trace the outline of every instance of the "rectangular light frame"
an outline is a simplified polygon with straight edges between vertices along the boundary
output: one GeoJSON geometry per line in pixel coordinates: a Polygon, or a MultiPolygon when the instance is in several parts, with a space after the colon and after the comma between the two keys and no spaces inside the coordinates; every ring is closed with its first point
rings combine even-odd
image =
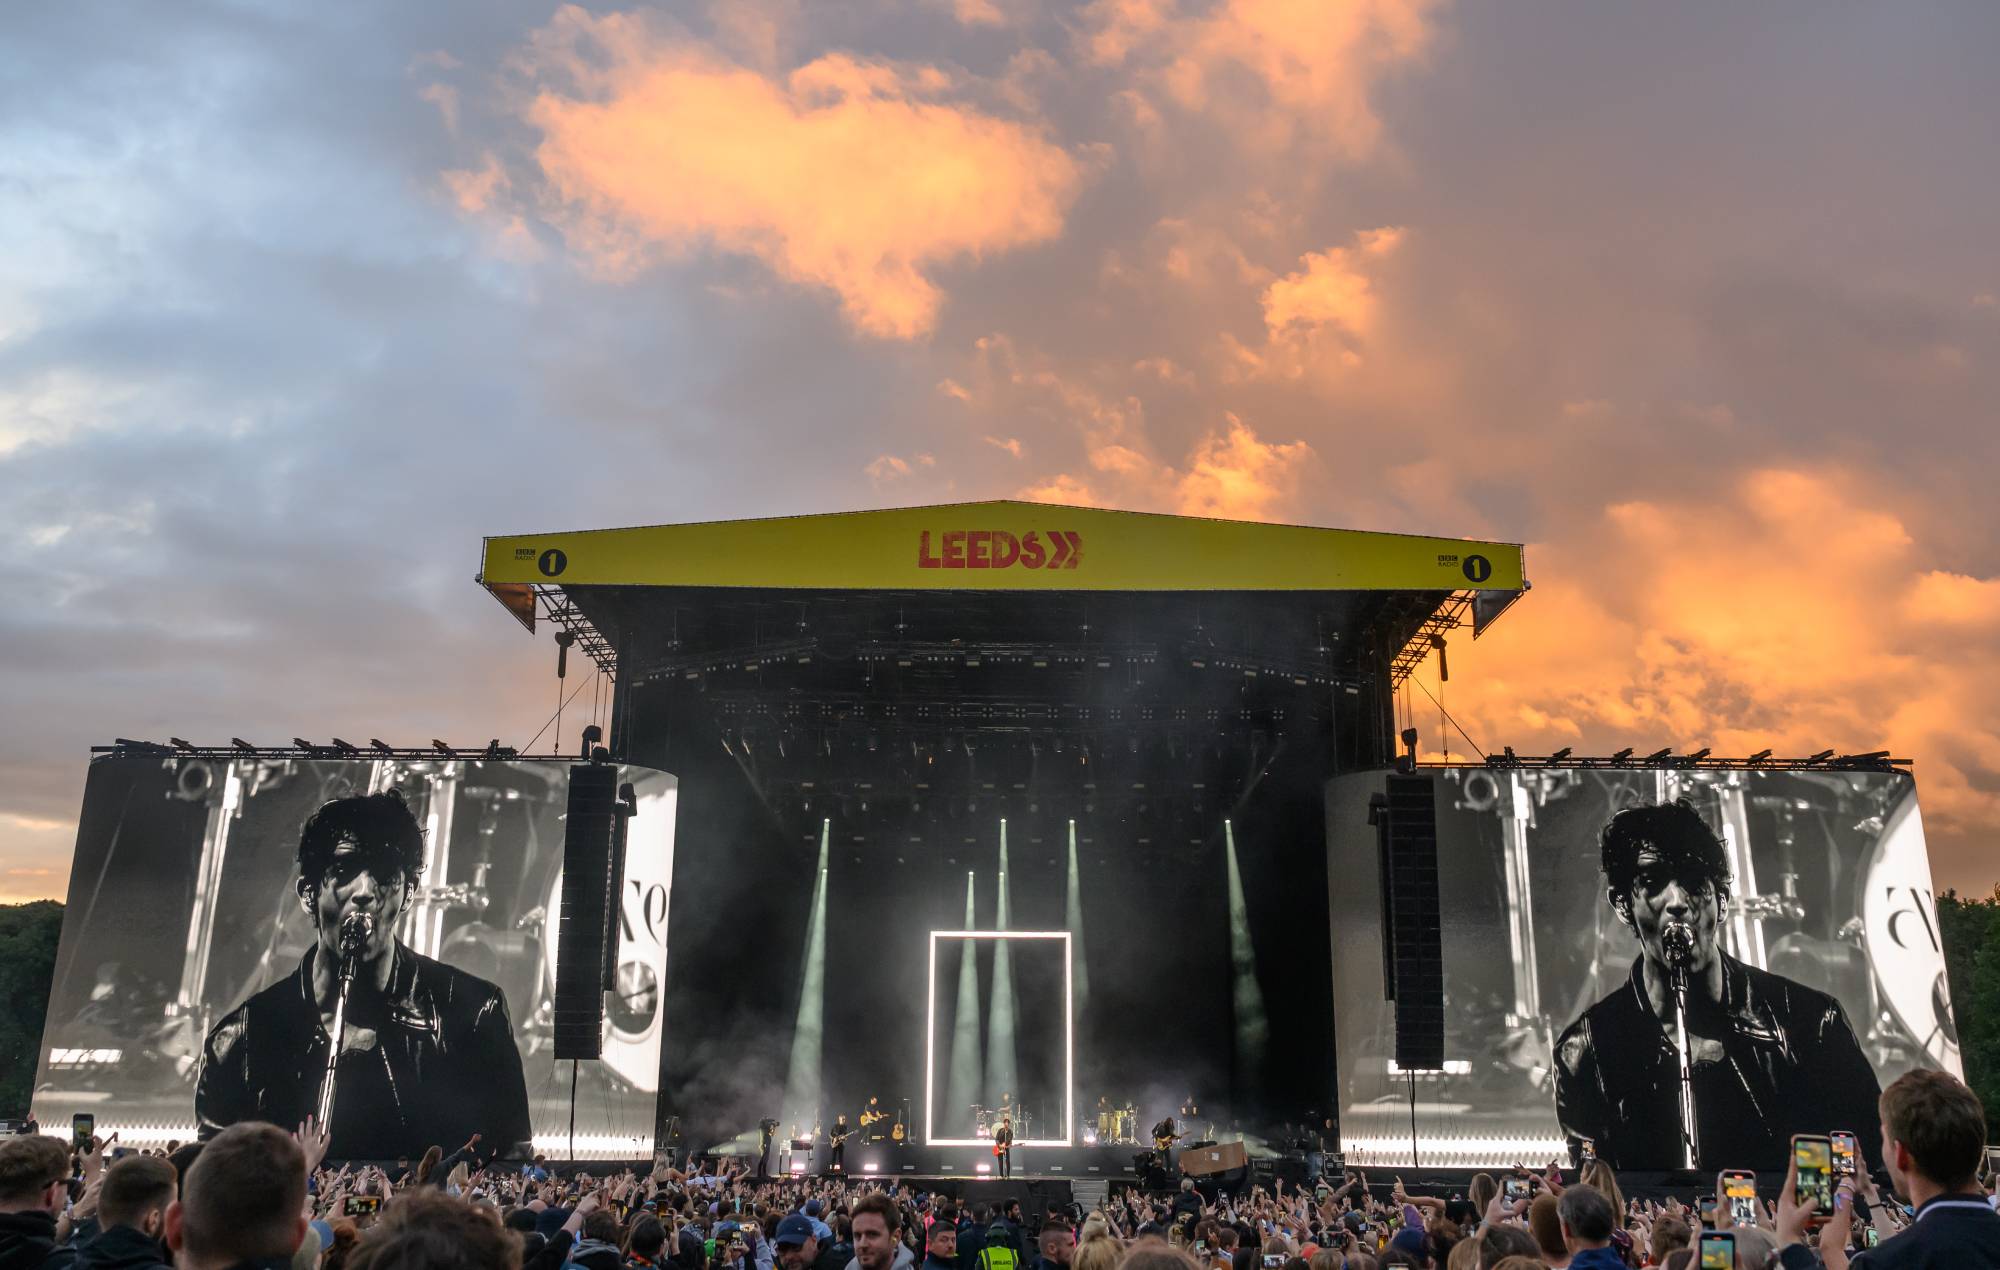
{"type": "Polygon", "coordinates": [[[935,1046],[937,1003],[937,959],[939,940],[1059,940],[1063,949],[1065,1049],[1065,1065],[1062,1114],[1063,1137],[1057,1138],[1023,1139],[1012,1144],[1017,1149],[1073,1147],[1074,1067],[1074,985],[1072,936],[1070,931],[932,930],[929,941],[925,1052],[924,1144],[928,1147],[991,1147],[991,1140],[974,1138],[942,1138],[934,1136],[935,1046]]]}

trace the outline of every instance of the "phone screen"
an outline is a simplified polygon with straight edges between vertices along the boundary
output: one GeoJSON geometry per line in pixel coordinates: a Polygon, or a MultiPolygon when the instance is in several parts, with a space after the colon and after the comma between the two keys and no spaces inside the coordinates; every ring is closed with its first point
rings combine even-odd
{"type": "Polygon", "coordinates": [[[346,1198],[343,1212],[348,1216],[357,1216],[371,1214],[379,1210],[382,1202],[381,1197],[372,1195],[351,1195],[346,1198]]]}
{"type": "Polygon", "coordinates": [[[1829,1136],[1831,1151],[1832,1170],[1836,1178],[1853,1178],[1856,1174],[1856,1163],[1858,1151],[1858,1139],[1854,1133],[1846,1131],[1834,1131],[1829,1136]]]}
{"type": "Polygon", "coordinates": [[[1518,1176],[1509,1176],[1504,1180],[1503,1189],[1505,1197],[1510,1202],[1527,1197],[1529,1190],[1529,1184],[1526,1179],[1518,1176]]]}
{"type": "Polygon", "coordinates": [[[1283,1254],[1265,1254],[1262,1260],[1265,1270],[1279,1270],[1284,1264],[1286,1259],[1283,1254]]]}
{"type": "Polygon", "coordinates": [[[94,1113],[78,1113],[73,1116],[72,1126],[73,1132],[73,1143],[76,1149],[83,1150],[88,1148],[94,1133],[94,1113]]]}
{"type": "Polygon", "coordinates": [[[1757,1219],[1755,1173],[1747,1171],[1728,1171],[1723,1173],[1721,1181],[1722,1201],[1728,1205],[1733,1222],[1739,1226],[1755,1226],[1757,1219]]]}
{"type": "Polygon", "coordinates": [[[1872,1249],[1878,1246],[1880,1240],[1879,1231],[1872,1226],[1864,1228],[1864,1244],[1866,1248],[1872,1249]]]}
{"type": "Polygon", "coordinates": [[[1824,1217],[1831,1213],[1833,1188],[1832,1169],[1832,1148],[1828,1136],[1798,1135],[1792,1140],[1797,1177],[1796,1196],[1799,1202],[1813,1201],[1817,1216],[1824,1217]]]}
{"type": "Polygon", "coordinates": [[[1594,1141],[1588,1138],[1581,1138],[1579,1142],[1579,1157],[1582,1164],[1587,1165],[1594,1162],[1596,1157],[1594,1141]]]}
{"type": "Polygon", "coordinates": [[[1734,1234],[1727,1232],[1704,1232],[1699,1236],[1698,1263],[1699,1270],[1734,1270],[1735,1262],[1734,1234]]]}

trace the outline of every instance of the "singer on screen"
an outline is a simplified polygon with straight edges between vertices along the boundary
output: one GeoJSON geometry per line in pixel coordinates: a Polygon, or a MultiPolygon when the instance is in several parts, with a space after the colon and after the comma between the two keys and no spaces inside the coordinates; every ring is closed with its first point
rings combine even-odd
{"type": "Polygon", "coordinates": [[[1565,1136],[1592,1140],[1597,1156],[1620,1168],[1678,1168],[1683,1162],[1683,1102],[1691,1102],[1699,1168],[1784,1169],[1791,1134],[1854,1130],[1866,1146],[1871,1165],[1880,1166],[1877,1121],[1878,1082],[1837,999],[1738,960],[1724,950],[1721,937],[1732,877],[1725,844],[1685,800],[1622,810],[1603,829],[1600,851],[1609,904],[1638,938],[1642,951],[1625,983],[1589,1008],[1561,1034],[1556,1046],[1556,1107],[1565,1136]],[[1690,1077],[1682,1084],[1677,1001],[1684,1003],[1690,1077]]]}
{"type": "Polygon", "coordinates": [[[399,794],[389,792],[327,801],[307,820],[299,840],[296,891],[317,935],[295,972],[252,996],[215,1025],[207,1037],[194,1102],[202,1138],[243,1119],[295,1126],[330,1102],[331,1158],[377,1160],[417,1155],[433,1144],[451,1150],[479,1133],[484,1153],[502,1154],[531,1138],[525,1080],[503,993],[496,985],[417,953],[395,938],[397,926],[423,868],[423,831],[399,794]],[[335,1059],[331,1034],[345,1038],[335,1059]]]}

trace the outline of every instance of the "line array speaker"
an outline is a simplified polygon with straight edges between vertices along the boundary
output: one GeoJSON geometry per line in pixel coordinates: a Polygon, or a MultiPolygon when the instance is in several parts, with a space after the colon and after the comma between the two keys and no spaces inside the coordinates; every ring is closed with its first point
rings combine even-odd
{"type": "Polygon", "coordinates": [[[1434,777],[1426,774],[1388,774],[1383,831],[1387,920],[1386,934],[1393,971],[1391,994],[1396,1006],[1395,1060],[1404,1070],[1439,1070],[1444,1062],[1444,1019],[1441,918],[1438,888],[1436,797],[1434,777]]]}
{"type": "Polygon", "coordinates": [[[559,1059],[598,1059],[601,1055],[605,965],[610,932],[618,768],[611,764],[578,764],[570,767],[554,1007],[554,1058],[559,1059]]]}

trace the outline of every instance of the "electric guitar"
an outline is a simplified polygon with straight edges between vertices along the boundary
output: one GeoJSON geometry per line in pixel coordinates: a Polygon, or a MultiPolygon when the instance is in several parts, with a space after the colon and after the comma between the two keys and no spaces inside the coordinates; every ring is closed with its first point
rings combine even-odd
{"type": "Polygon", "coordinates": [[[1187,1136],[1186,1132],[1169,1135],[1155,1135],[1153,1140],[1157,1151],[1166,1152],[1171,1148],[1173,1143],[1187,1136]]]}

